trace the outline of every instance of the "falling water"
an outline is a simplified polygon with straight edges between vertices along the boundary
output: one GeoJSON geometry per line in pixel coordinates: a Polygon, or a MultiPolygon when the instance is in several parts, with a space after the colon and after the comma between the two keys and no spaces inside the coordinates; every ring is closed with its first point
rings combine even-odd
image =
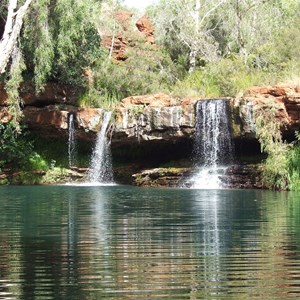
{"type": "Polygon", "coordinates": [[[75,164],[76,149],[75,136],[75,129],[74,114],[72,113],[70,113],[68,117],[68,159],[69,167],[73,167],[75,164]]]}
{"type": "Polygon", "coordinates": [[[220,175],[224,174],[226,169],[224,166],[231,162],[233,159],[233,148],[231,138],[228,113],[227,104],[226,100],[204,100],[202,101],[198,101],[197,106],[196,122],[195,129],[196,129],[194,145],[194,161],[197,172],[191,179],[190,182],[191,187],[196,188],[218,188],[222,187],[220,180],[220,175]]]}
{"type": "Polygon", "coordinates": [[[96,144],[95,148],[93,152],[89,170],[88,173],[88,178],[89,182],[94,183],[107,184],[113,182],[113,176],[111,160],[111,152],[109,142],[107,136],[106,138],[106,133],[112,113],[111,111],[104,113],[102,126],[100,131],[98,132],[96,144]]]}

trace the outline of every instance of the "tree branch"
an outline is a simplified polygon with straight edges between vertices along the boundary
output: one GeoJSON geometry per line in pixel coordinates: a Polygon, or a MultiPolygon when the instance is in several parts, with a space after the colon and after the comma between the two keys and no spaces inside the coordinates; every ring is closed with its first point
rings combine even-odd
{"type": "Polygon", "coordinates": [[[4,73],[8,63],[13,51],[15,44],[16,44],[22,28],[24,16],[25,16],[30,5],[33,0],[26,0],[23,6],[20,7],[17,12],[13,12],[16,9],[18,0],[9,0],[8,12],[7,19],[3,36],[0,42],[0,74],[4,73]]]}

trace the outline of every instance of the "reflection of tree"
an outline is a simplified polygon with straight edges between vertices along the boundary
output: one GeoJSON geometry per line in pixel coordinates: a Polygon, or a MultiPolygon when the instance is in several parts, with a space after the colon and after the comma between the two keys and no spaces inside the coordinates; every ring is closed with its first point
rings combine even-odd
{"type": "MultiPolygon", "coordinates": [[[[6,236],[3,236],[3,243],[6,243],[7,255],[2,256],[4,247],[0,241],[1,258],[1,262],[0,266],[4,265],[3,258],[8,267],[5,275],[0,274],[0,283],[3,278],[7,279],[9,289],[6,291],[18,299],[45,299],[45,296],[55,299],[72,299],[68,295],[80,294],[77,284],[78,273],[77,275],[76,234],[76,199],[73,199],[74,194],[67,194],[64,188],[42,187],[31,188],[21,188],[13,194],[13,201],[8,196],[5,210],[11,213],[7,215],[6,219],[0,218],[0,227],[3,223],[7,227],[6,236]]],[[[2,231],[0,232],[0,240],[1,242],[2,231]]],[[[3,200],[0,205],[4,205],[3,200]]]]}
{"type": "Polygon", "coordinates": [[[284,192],[280,193],[269,192],[265,192],[268,196],[262,212],[263,218],[265,222],[261,224],[261,233],[263,238],[260,242],[261,253],[256,259],[253,266],[257,266],[256,280],[257,286],[262,292],[266,289],[273,298],[283,299],[287,296],[297,298],[300,292],[300,270],[298,262],[300,257],[300,254],[298,249],[300,240],[296,235],[300,233],[289,223],[299,220],[299,211],[294,203],[299,203],[299,193],[288,193],[284,192]]]}
{"type": "Polygon", "coordinates": [[[64,232],[64,226],[60,226],[68,219],[68,203],[60,200],[66,198],[64,191],[56,191],[38,188],[32,191],[31,197],[22,202],[22,212],[21,245],[25,245],[22,250],[23,271],[22,271],[24,279],[27,284],[22,285],[24,299],[42,299],[47,294],[56,299],[61,299],[61,295],[64,291],[60,289],[60,285],[62,278],[66,283],[68,274],[64,274],[65,263],[69,264],[69,256],[64,247],[66,243],[61,243],[62,239],[68,241],[67,237],[64,232]],[[48,191],[52,194],[51,201],[45,201],[48,197],[48,191]]]}

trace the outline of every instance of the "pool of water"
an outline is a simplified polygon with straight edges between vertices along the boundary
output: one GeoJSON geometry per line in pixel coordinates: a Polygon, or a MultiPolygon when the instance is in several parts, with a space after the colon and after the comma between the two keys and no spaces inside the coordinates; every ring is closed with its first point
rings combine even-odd
{"type": "Polygon", "coordinates": [[[38,186],[34,187],[0,187],[0,299],[71,299],[223,299],[300,299],[300,194],[250,190],[199,190],[177,189],[145,189],[123,186],[87,187],[57,186],[38,186]]]}

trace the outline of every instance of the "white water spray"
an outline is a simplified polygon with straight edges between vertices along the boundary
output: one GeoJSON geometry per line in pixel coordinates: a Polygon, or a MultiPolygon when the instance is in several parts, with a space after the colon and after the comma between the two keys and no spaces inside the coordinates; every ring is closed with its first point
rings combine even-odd
{"type": "Polygon", "coordinates": [[[205,189],[214,189],[222,187],[220,176],[224,174],[226,170],[226,165],[232,161],[233,157],[233,148],[231,138],[226,100],[202,100],[197,103],[197,112],[195,129],[196,129],[194,145],[194,162],[196,169],[195,175],[190,179],[188,183],[192,188],[205,189]]]}
{"type": "Polygon", "coordinates": [[[88,172],[88,179],[90,183],[104,184],[108,184],[113,182],[113,176],[111,158],[111,152],[109,142],[107,136],[106,138],[106,133],[112,113],[111,111],[104,113],[103,117],[103,121],[101,129],[98,133],[95,148],[93,152],[91,161],[90,166],[88,172]]]}
{"type": "Polygon", "coordinates": [[[76,163],[75,160],[76,152],[75,133],[75,129],[74,114],[72,113],[70,113],[68,119],[68,159],[69,167],[73,167],[76,163]]]}

